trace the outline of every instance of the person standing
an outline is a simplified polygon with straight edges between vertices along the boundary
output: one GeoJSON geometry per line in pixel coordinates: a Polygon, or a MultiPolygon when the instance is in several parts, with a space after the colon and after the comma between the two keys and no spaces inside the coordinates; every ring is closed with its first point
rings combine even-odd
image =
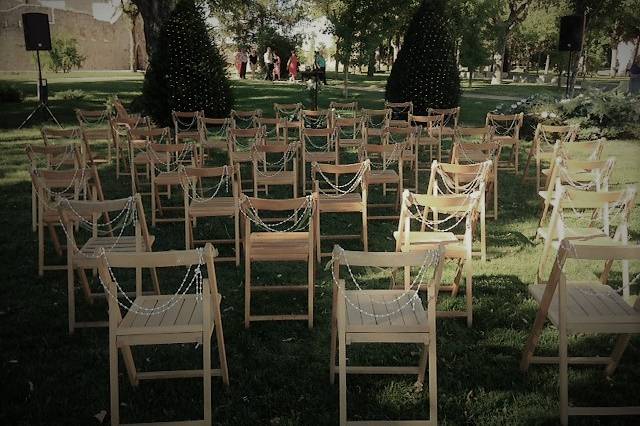
{"type": "Polygon", "coordinates": [[[256,51],[255,48],[252,48],[250,53],[249,56],[249,63],[251,68],[252,78],[253,79],[255,79],[255,73],[257,68],[258,56],[256,51]]]}
{"type": "Polygon", "coordinates": [[[287,63],[287,67],[289,75],[289,79],[292,81],[296,81],[297,77],[299,62],[297,57],[295,53],[295,51],[291,51],[291,55],[287,63]]]}
{"type": "Polygon", "coordinates": [[[241,79],[246,79],[246,74],[248,61],[249,59],[245,48],[240,49],[240,62],[241,60],[240,70],[239,74],[241,79]]]}
{"type": "Polygon", "coordinates": [[[265,66],[265,80],[272,80],[273,72],[273,55],[270,47],[267,47],[267,49],[263,56],[263,58],[265,66]]]}
{"type": "Polygon", "coordinates": [[[235,54],[234,57],[234,63],[237,73],[240,79],[241,71],[241,63],[242,65],[241,56],[242,56],[241,49],[238,49],[235,54]]]}
{"type": "Polygon", "coordinates": [[[273,77],[274,81],[276,80],[280,80],[281,76],[281,60],[277,52],[274,52],[273,56],[274,60],[273,77]]]}
{"type": "Polygon", "coordinates": [[[319,71],[319,79],[326,85],[327,85],[326,76],[326,62],[320,51],[316,51],[315,58],[315,66],[319,71]]]}

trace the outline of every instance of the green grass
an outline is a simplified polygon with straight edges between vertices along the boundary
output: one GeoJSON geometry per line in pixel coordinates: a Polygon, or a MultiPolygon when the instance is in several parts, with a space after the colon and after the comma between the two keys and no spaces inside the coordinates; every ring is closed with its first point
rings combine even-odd
{"type": "MultiPolygon", "coordinates": [[[[103,330],[80,330],[73,336],[67,336],[66,276],[62,273],[50,272],[40,279],[36,272],[36,235],[30,231],[30,192],[24,146],[37,141],[37,126],[19,131],[14,129],[34,103],[32,98],[19,105],[0,105],[0,200],[1,249],[4,266],[0,286],[1,388],[3,396],[0,415],[1,424],[95,424],[94,415],[109,408],[107,332],[103,330]]],[[[538,218],[538,204],[531,184],[523,185],[511,172],[500,174],[500,220],[488,222],[489,262],[474,264],[474,326],[468,329],[462,320],[438,320],[438,381],[439,417],[442,424],[522,425],[558,423],[558,375],[556,366],[532,366],[527,375],[518,371],[519,356],[536,313],[536,304],[528,297],[526,287],[533,282],[541,247],[531,240],[538,218]]],[[[217,425],[325,425],[338,424],[338,388],[328,383],[331,280],[328,272],[320,268],[316,280],[315,327],[309,331],[304,323],[256,323],[248,331],[243,328],[243,271],[226,263],[215,266],[221,291],[224,329],[232,386],[225,390],[218,379],[213,380],[214,419],[217,425]]],[[[199,380],[180,380],[143,383],[135,390],[128,383],[121,375],[121,413],[124,421],[152,421],[197,418],[201,412],[202,387],[199,380]]],[[[425,393],[414,390],[412,377],[381,377],[355,376],[349,378],[349,411],[351,419],[418,418],[425,415],[425,393]]],[[[572,368],[570,392],[572,404],[638,405],[640,340],[633,338],[613,379],[607,380],[600,368],[572,368]]],[[[142,80],[125,76],[123,80],[88,82],[65,77],[51,84],[51,90],[83,89],[90,97],[81,103],[52,99],[52,107],[65,124],[73,124],[72,107],[100,106],[108,94],[117,93],[127,101],[139,92],[142,80]]],[[[238,109],[261,108],[269,112],[272,102],[310,101],[303,87],[256,82],[234,82],[238,109]]],[[[171,347],[135,349],[134,355],[141,369],[193,368],[199,365],[201,351],[188,344],[171,347]]],[[[614,186],[640,182],[640,143],[629,141],[610,141],[604,154],[617,156],[614,186]]],[[[375,346],[350,349],[349,360],[360,363],[407,365],[417,362],[416,347],[375,346]]],[[[608,336],[571,338],[569,351],[575,355],[609,354],[614,339],[608,336]]],[[[183,248],[182,225],[159,225],[152,233],[157,236],[157,251],[183,248]]],[[[393,250],[392,234],[397,222],[373,222],[370,227],[371,250],[393,250]]],[[[463,122],[478,125],[497,102],[462,98],[463,122]]],[[[261,280],[282,279],[277,275],[305,280],[303,266],[259,265],[255,273],[261,280]]],[[[258,299],[256,310],[300,309],[304,298],[279,295],[258,299]]],[[[127,196],[127,180],[116,181],[112,166],[100,170],[108,198],[127,196]]],[[[359,229],[357,218],[336,217],[323,220],[323,233],[335,233],[347,226],[359,229]]],[[[383,104],[382,92],[356,89],[353,93],[364,108],[383,104]]],[[[540,343],[540,352],[554,355],[558,339],[553,327],[546,327],[540,343]]],[[[79,317],[106,318],[103,302],[88,306],[79,298],[79,317]]],[[[636,424],[632,418],[577,418],[573,424],[636,424]]],[[[320,94],[320,106],[340,97],[339,83],[335,81],[320,94]]],[[[571,274],[592,275],[598,265],[570,265],[571,274]]],[[[637,208],[632,216],[631,234],[636,241],[640,236],[640,217],[637,208]]],[[[361,76],[362,85],[383,87],[384,81],[377,75],[372,82],[361,76]]],[[[201,223],[207,232],[224,230],[222,223],[201,223]]],[[[620,283],[620,268],[616,266],[612,274],[616,284],[620,283]]],[[[164,291],[173,291],[175,279],[163,284],[164,291]]],[[[640,273],[640,263],[633,262],[631,274],[640,273]]],[[[460,303],[443,298],[443,306],[460,303]]],[[[345,245],[358,249],[357,241],[345,245]]]]}

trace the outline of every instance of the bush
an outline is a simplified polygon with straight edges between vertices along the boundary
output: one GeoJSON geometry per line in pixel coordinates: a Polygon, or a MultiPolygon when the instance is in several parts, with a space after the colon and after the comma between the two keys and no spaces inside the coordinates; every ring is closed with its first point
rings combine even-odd
{"type": "Polygon", "coordinates": [[[404,42],[393,65],[390,75],[387,81],[385,97],[387,101],[396,102],[412,101],[416,114],[425,114],[428,108],[448,108],[458,106],[461,92],[459,74],[455,54],[455,45],[451,29],[451,23],[445,12],[448,8],[446,0],[423,0],[419,8],[414,15],[404,36],[404,42]]]}
{"type": "Polygon", "coordinates": [[[85,99],[89,96],[82,90],[78,89],[72,89],[74,90],[68,89],[70,90],[61,91],[56,93],[56,97],[65,100],[80,100],[85,99]]]}
{"type": "Polygon", "coordinates": [[[0,102],[5,103],[21,103],[24,99],[24,93],[14,85],[4,82],[0,82],[0,102]]]}
{"type": "Polygon", "coordinates": [[[595,89],[570,99],[559,100],[543,96],[533,96],[522,99],[510,105],[501,104],[496,107],[495,112],[504,114],[525,113],[524,129],[521,133],[522,137],[530,139],[538,123],[553,125],[570,124],[576,124],[580,126],[579,138],[584,139],[593,139],[601,137],[614,138],[626,137],[635,138],[640,138],[640,96],[611,92],[605,92],[595,89]]]}
{"type": "Polygon", "coordinates": [[[193,0],[180,0],[162,25],[157,44],[151,56],[150,64],[143,84],[144,110],[157,124],[165,126],[171,124],[171,111],[203,111],[207,117],[227,117],[233,105],[233,97],[226,70],[226,62],[209,34],[202,4],[193,0]]]}
{"type": "Polygon", "coordinates": [[[52,38],[52,49],[49,51],[48,68],[57,73],[61,71],[67,73],[74,68],[80,68],[86,59],[86,56],[80,54],[77,45],[77,40],[74,38],[52,38]]]}

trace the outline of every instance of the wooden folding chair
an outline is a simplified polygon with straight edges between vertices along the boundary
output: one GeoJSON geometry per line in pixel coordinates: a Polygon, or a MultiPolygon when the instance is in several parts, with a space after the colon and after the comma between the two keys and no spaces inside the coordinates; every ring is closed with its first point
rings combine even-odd
{"type": "Polygon", "coordinates": [[[258,126],[264,128],[264,134],[266,143],[272,142],[277,144],[281,142],[279,135],[279,130],[281,125],[286,120],[273,117],[260,117],[258,120],[258,126]]]}
{"type": "MultiPolygon", "coordinates": [[[[453,145],[454,134],[458,126],[460,113],[460,107],[454,107],[452,108],[430,108],[426,111],[428,115],[443,115],[441,134],[441,139],[450,139],[453,145]]],[[[444,154],[450,154],[446,149],[444,154]]]]}
{"type": "Polygon", "coordinates": [[[421,127],[409,126],[408,124],[404,127],[396,127],[388,126],[383,130],[382,135],[383,144],[388,145],[400,144],[404,146],[403,157],[403,165],[409,165],[409,173],[402,174],[407,180],[407,188],[411,181],[411,176],[413,175],[414,190],[418,191],[419,180],[418,175],[418,164],[417,146],[416,142],[420,137],[421,127]]]}
{"type": "MultiPolygon", "coordinates": [[[[237,163],[241,168],[243,164],[253,167],[252,147],[255,145],[262,145],[266,144],[265,137],[265,129],[261,126],[247,129],[230,128],[227,134],[228,155],[229,159],[228,165],[235,166],[237,163]]],[[[241,183],[247,184],[245,190],[250,193],[253,189],[253,184],[252,180],[245,180],[241,183]]],[[[250,172],[245,175],[251,175],[250,172]]]]}
{"type": "Polygon", "coordinates": [[[474,227],[473,223],[478,213],[478,204],[483,189],[480,191],[468,194],[455,194],[435,196],[409,193],[409,191],[404,191],[402,206],[398,228],[394,235],[396,243],[396,251],[425,250],[441,243],[445,247],[444,258],[457,260],[457,267],[452,284],[439,287],[439,291],[450,291],[452,297],[456,297],[459,289],[461,279],[464,274],[465,282],[465,309],[458,311],[437,311],[438,317],[462,317],[467,319],[467,326],[471,327],[473,318],[473,302],[472,279],[473,275],[472,246],[474,227]],[[420,231],[411,230],[412,221],[420,224],[420,231]],[[461,235],[454,232],[459,225],[464,226],[464,231],[461,235]],[[447,215],[441,219],[441,214],[447,215]]]}
{"type": "MultiPolygon", "coordinates": [[[[76,143],[68,143],[55,145],[47,144],[43,146],[39,145],[28,144],[25,149],[29,164],[30,169],[41,169],[62,170],[77,169],[82,166],[82,161],[80,157],[80,153],[76,143]]],[[[32,182],[31,200],[32,232],[37,231],[38,213],[38,208],[37,191],[32,182]]]]}
{"type": "Polygon", "coordinates": [[[298,143],[293,142],[286,145],[282,144],[272,145],[274,144],[254,145],[252,149],[253,175],[253,194],[258,196],[262,188],[267,196],[269,191],[269,186],[291,186],[292,190],[293,198],[297,198],[298,184],[297,158],[298,148],[298,143]]]}
{"type": "Polygon", "coordinates": [[[385,109],[391,109],[391,117],[389,121],[388,125],[392,127],[406,127],[410,122],[410,118],[413,114],[414,110],[412,101],[404,102],[390,102],[385,100],[385,109]]]}
{"type": "Polygon", "coordinates": [[[180,167],[185,165],[193,167],[199,164],[197,160],[197,149],[195,141],[186,143],[175,143],[169,144],[147,143],[147,151],[151,167],[151,202],[152,224],[155,227],[157,223],[170,222],[180,222],[184,220],[184,217],[166,217],[165,215],[168,211],[183,210],[184,206],[169,206],[163,205],[161,196],[166,195],[169,200],[171,197],[171,187],[181,185],[181,176],[180,167]],[[160,188],[166,188],[166,192],[162,192],[160,188]]]}
{"type": "MultiPolygon", "coordinates": [[[[382,145],[374,144],[364,144],[359,148],[358,155],[360,163],[369,159],[370,163],[371,171],[366,181],[367,193],[370,194],[369,186],[374,185],[382,185],[382,193],[385,198],[388,191],[396,191],[395,203],[379,203],[373,204],[368,201],[368,208],[399,208],[401,195],[404,189],[403,185],[404,153],[408,146],[401,144],[386,144],[382,145]],[[396,186],[392,189],[387,187],[389,185],[396,186]]],[[[398,215],[372,215],[368,213],[368,220],[383,220],[396,219],[398,215]]]]}
{"type": "Polygon", "coordinates": [[[417,115],[411,114],[409,117],[409,123],[413,126],[422,128],[420,135],[416,140],[416,154],[418,157],[418,172],[423,171],[427,171],[429,166],[434,159],[441,161],[442,145],[442,131],[444,115],[417,115]],[[429,159],[425,164],[420,162],[421,147],[428,147],[429,159]],[[435,147],[435,156],[434,154],[435,147]]]}
{"type": "Polygon", "coordinates": [[[181,179],[184,195],[185,227],[185,243],[186,249],[193,249],[196,244],[209,243],[218,244],[234,244],[235,255],[231,257],[216,257],[215,261],[235,261],[236,266],[239,266],[240,258],[240,218],[239,213],[240,175],[239,166],[231,167],[226,165],[221,167],[192,167],[184,168],[181,179]],[[195,239],[194,228],[199,218],[222,217],[232,218],[234,226],[234,238],[218,239],[195,239]]]}
{"type": "Polygon", "coordinates": [[[362,124],[362,136],[364,144],[373,144],[376,137],[379,139],[382,144],[382,139],[381,137],[383,129],[388,126],[392,111],[389,109],[363,109],[361,110],[362,124]]]}
{"type": "Polygon", "coordinates": [[[501,145],[495,142],[473,143],[456,142],[453,147],[451,154],[451,164],[466,164],[470,165],[477,164],[481,164],[487,161],[491,161],[493,165],[485,183],[486,197],[486,201],[492,204],[492,208],[487,211],[487,217],[498,219],[499,182],[498,177],[498,158],[500,158],[501,149],[501,145]]]}
{"type": "Polygon", "coordinates": [[[110,118],[111,138],[113,142],[113,147],[115,151],[116,173],[116,180],[122,175],[129,175],[128,169],[131,169],[128,164],[129,158],[129,146],[128,142],[129,130],[138,128],[150,130],[151,126],[149,118],[131,115],[124,117],[119,115],[114,118],[110,118]]]}
{"type": "Polygon", "coordinates": [[[480,252],[473,251],[471,255],[480,255],[482,262],[486,261],[486,194],[491,192],[495,200],[496,194],[491,191],[486,187],[489,185],[493,186],[493,179],[497,173],[495,170],[495,162],[488,160],[483,163],[465,164],[452,164],[433,162],[427,188],[426,194],[435,196],[455,194],[469,194],[475,192],[480,192],[480,198],[478,203],[480,234],[480,252]]]}
{"type": "MultiPolygon", "coordinates": [[[[558,178],[556,182],[555,198],[552,203],[552,212],[549,218],[549,222],[545,229],[544,223],[537,229],[536,239],[543,239],[543,248],[538,267],[537,283],[542,283],[548,258],[552,249],[557,250],[560,242],[564,239],[576,240],[590,239],[597,244],[606,244],[612,246],[627,245],[629,240],[629,232],[628,225],[631,212],[635,204],[636,191],[635,187],[628,187],[622,190],[597,192],[577,189],[571,187],[563,186],[558,178]],[[615,225],[615,233],[611,232],[615,225]]],[[[624,285],[628,286],[629,280],[629,262],[623,262],[622,280],[624,285]]]]}
{"type": "Polygon", "coordinates": [[[330,101],[329,107],[333,112],[335,119],[339,119],[358,118],[358,101],[340,103],[342,102],[330,101]]]}
{"type": "Polygon", "coordinates": [[[273,109],[275,113],[275,118],[279,120],[279,124],[276,130],[276,137],[278,141],[281,141],[286,144],[289,143],[289,139],[296,141],[300,139],[299,131],[301,124],[301,120],[300,116],[303,105],[300,103],[285,104],[273,103],[273,109]]]}
{"type": "Polygon", "coordinates": [[[258,120],[262,115],[262,110],[258,109],[253,110],[248,110],[244,111],[238,110],[231,110],[230,115],[231,123],[231,127],[235,129],[248,129],[258,127],[258,120]]]}
{"type": "Polygon", "coordinates": [[[581,141],[568,144],[563,144],[559,154],[563,156],[563,158],[577,160],[600,160],[605,146],[607,142],[606,138],[601,138],[594,141],[581,141]]]}
{"type": "Polygon", "coordinates": [[[130,174],[131,180],[132,194],[140,193],[142,195],[151,195],[151,190],[148,192],[142,192],[142,183],[139,176],[145,176],[150,183],[152,163],[147,147],[148,143],[163,144],[171,144],[172,140],[169,127],[163,128],[136,128],[128,129],[128,143],[130,174]],[[144,167],[144,172],[139,172],[137,167],[144,167]]]}
{"type": "Polygon", "coordinates": [[[247,329],[253,321],[307,320],[309,329],[313,327],[314,297],[315,276],[314,271],[314,233],[317,208],[317,195],[311,195],[303,198],[285,199],[265,199],[253,198],[243,195],[240,200],[240,209],[244,216],[245,286],[245,303],[244,324],[247,329]],[[306,285],[293,284],[256,286],[252,279],[251,270],[252,262],[307,262],[308,272],[306,285]],[[257,315],[251,313],[251,298],[253,292],[297,292],[302,291],[307,293],[307,314],[297,314],[257,315]],[[280,222],[280,226],[266,224],[267,220],[260,217],[261,212],[285,212],[294,211],[289,218],[280,222]],[[259,231],[252,230],[252,222],[258,227],[259,231]]]}
{"type": "Polygon", "coordinates": [[[307,166],[315,162],[322,163],[330,163],[339,164],[337,137],[337,130],[332,127],[313,128],[301,127],[300,132],[301,168],[303,194],[307,194],[308,192],[312,192],[312,188],[307,189],[307,166]]]}
{"type": "MultiPolygon", "coordinates": [[[[137,195],[122,199],[103,201],[84,201],[64,200],[58,203],[59,214],[64,227],[67,240],[67,276],[69,333],[73,334],[76,328],[107,327],[107,321],[76,321],[75,278],[77,272],[87,302],[91,304],[96,299],[106,294],[93,292],[85,270],[97,270],[97,251],[102,250],[108,253],[124,253],[151,252],[155,237],[148,232],[140,196],[137,195]],[[81,229],[87,230],[90,236],[78,234],[81,229]],[[77,232],[75,224],[79,224],[77,232]]],[[[151,270],[154,292],[159,295],[159,288],[155,271],[151,270]]]]}
{"type": "Polygon", "coordinates": [[[529,292],[539,305],[534,324],[523,350],[520,366],[522,371],[527,371],[530,364],[559,364],[559,408],[561,425],[567,425],[571,416],[607,415],[612,416],[640,416],[640,406],[630,407],[580,407],[569,404],[569,395],[568,370],[569,364],[590,365],[604,364],[606,374],[609,378],[614,372],[632,336],[640,333],[640,298],[637,298],[633,306],[629,305],[618,292],[608,285],[608,269],[604,271],[603,276],[599,282],[576,282],[568,281],[563,269],[567,259],[588,260],[604,260],[608,265],[615,260],[627,261],[640,259],[640,245],[620,246],[595,243],[591,241],[562,240],[547,283],[529,286],[529,292]],[[570,334],[611,334],[618,335],[612,354],[606,357],[577,357],[568,355],[568,338],[570,334]],[[547,318],[558,329],[559,339],[558,357],[535,356],[534,353],[547,318]]]}
{"type": "Polygon", "coordinates": [[[323,164],[315,162],[312,165],[312,175],[314,190],[318,195],[318,211],[315,238],[317,259],[320,263],[322,256],[328,256],[331,254],[321,252],[321,238],[342,239],[362,239],[364,251],[368,251],[367,191],[367,181],[370,171],[370,163],[368,159],[363,162],[346,165],[323,164]],[[321,213],[362,213],[362,233],[353,235],[321,235],[321,213]],[[340,180],[344,175],[351,176],[348,181],[340,180]]]}
{"type": "Polygon", "coordinates": [[[120,425],[120,413],[118,351],[121,351],[130,382],[134,387],[142,380],[186,378],[203,378],[203,406],[204,416],[202,421],[187,423],[212,424],[211,387],[211,376],[220,376],[224,384],[228,386],[229,380],[221,316],[221,296],[218,291],[213,259],[217,253],[211,245],[207,244],[204,249],[198,250],[127,254],[114,253],[101,255],[98,259],[100,278],[106,290],[112,297],[108,297],[109,305],[110,412],[111,425],[120,425]],[[142,268],[186,270],[185,281],[193,274],[194,280],[186,289],[177,289],[175,294],[146,296],[138,294],[131,304],[126,306],[127,311],[123,317],[119,304],[114,295],[118,294],[121,286],[116,274],[118,269],[137,269],[142,268]],[[203,364],[202,369],[166,371],[138,371],[135,365],[131,346],[178,344],[193,347],[203,346],[203,364]],[[211,341],[214,331],[217,344],[220,368],[211,369],[211,341]],[[195,294],[188,291],[191,286],[195,287],[195,294]],[[203,269],[207,270],[207,278],[203,278],[203,269]]]}
{"type": "Polygon", "coordinates": [[[56,229],[61,223],[59,213],[56,207],[57,200],[63,198],[79,199],[81,196],[86,197],[87,182],[89,178],[84,169],[62,170],[52,170],[31,168],[29,172],[35,193],[35,201],[37,205],[36,219],[37,223],[38,247],[38,275],[43,276],[45,271],[66,270],[66,264],[47,264],[46,259],[46,253],[44,229],[47,228],[56,253],[60,257],[64,256],[63,246],[60,242],[56,229]]]}
{"type": "Polygon", "coordinates": [[[362,130],[362,117],[344,118],[336,116],[334,122],[337,135],[338,154],[342,148],[358,148],[363,143],[362,130]]]}
{"type": "Polygon", "coordinates": [[[528,180],[527,173],[531,162],[535,160],[536,168],[536,191],[542,190],[541,183],[541,178],[542,162],[551,163],[555,158],[557,154],[553,147],[557,145],[556,150],[561,149],[567,144],[573,143],[577,136],[578,126],[558,126],[544,125],[539,123],[536,128],[533,139],[532,145],[529,151],[523,172],[523,181],[528,180]]]}
{"type": "Polygon", "coordinates": [[[204,111],[200,110],[201,111],[172,111],[171,115],[174,128],[175,143],[180,143],[184,141],[200,141],[200,133],[198,125],[198,121],[200,117],[204,117],[204,111]]]}
{"type": "Polygon", "coordinates": [[[605,160],[571,160],[558,156],[551,164],[550,169],[545,169],[542,172],[546,179],[545,185],[546,189],[538,192],[539,197],[543,200],[543,211],[537,227],[540,227],[544,222],[554,196],[554,191],[558,177],[562,185],[584,190],[601,191],[609,191],[609,180],[615,164],[615,158],[611,157],[605,160]]]}
{"type": "Polygon", "coordinates": [[[333,284],[331,331],[330,382],[334,384],[336,369],[339,376],[339,391],[340,425],[357,424],[411,425],[437,425],[437,367],[436,344],[436,300],[443,267],[443,253],[441,248],[404,253],[381,253],[346,251],[335,245],[333,252],[332,274],[333,284]],[[427,367],[428,371],[428,419],[417,421],[348,421],[347,410],[347,374],[416,374],[418,383],[423,384],[427,367]],[[347,366],[347,346],[355,343],[418,344],[421,353],[417,367],[401,366],[347,366]],[[351,272],[351,267],[404,268],[404,289],[366,289],[357,282],[358,290],[347,289],[346,280],[340,278],[340,268],[343,264],[351,272]],[[418,294],[422,286],[426,291],[426,310],[418,294]],[[414,281],[410,280],[410,267],[420,268],[414,281]],[[336,367],[336,352],[338,352],[338,364],[336,367]],[[433,275],[428,273],[433,267],[433,275]]]}
{"type": "Polygon", "coordinates": [[[85,162],[89,161],[88,156],[90,155],[92,163],[97,166],[105,164],[111,164],[113,155],[112,152],[112,145],[114,145],[113,136],[111,128],[101,128],[81,127],[82,149],[82,156],[85,162]],[[102,145],[106,142],[107,149],[107,156],[102,155],[96,150],[96,146],[102,145]],[[91,152],[91,155],[86,153],[88,148],[91,152]]]}
{"type": "Polygon", "coordinates": [[[128,112],[121,101],[116,96],[112,101],[112,105],[115,111],[115,117],[116,121],[121,122],[132,122],[130,121],[146,122],[150,124],[150,118],[142,116],[141,114],[133,113],[128,112]]]}
{"type": "Polygon", "coordinates": [[[501,145],[501,148],[510,147],[511,151],[508,160],[504,160],[498,159],[498,165],[500,169],[507,170],[514,170],[517,175],[519,168],[520,130],[523,124],[524,113],[514,114],[499,114],[487,113],[485,125],[494,129],[494,133],[493,140],[501,145]]]}
{"type": "Polygon", "coordinates": [[[227,137],[228,130],[231,126],[231,118],[209,118],[202,115],[197,119],[198,127],[200,148],[201,150],[200,156],[203,160],[209,152],[225,152],[228,150],[227,137]]]}

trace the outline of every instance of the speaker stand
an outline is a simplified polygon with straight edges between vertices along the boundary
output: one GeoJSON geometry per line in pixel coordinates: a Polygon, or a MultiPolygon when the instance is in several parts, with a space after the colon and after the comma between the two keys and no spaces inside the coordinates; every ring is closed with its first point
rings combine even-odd
{"type": "Polygon", "coordinates": [[[18,128],[19,129],[23,128],[39,111],[45,111],[52,120],[61,128],[62,128],[62,126],[58,121],[48,106],[48,105],[43,102],[40,102],[39,104],[29,115],[22,123],[18,128]]]}
{"type": "Polygon", "coordinates": [[[44,110],[53,121],[61,128],[63,128],[49,108],[43,96],[41,88],[42,88],[42,78],[41,63],[40,59],[39,50],[36,50],[38,71],[38,93],[39,103],[36,107],[22,123],[18,128],[19,129],[23,128],[40,110],[44,110]]]}

